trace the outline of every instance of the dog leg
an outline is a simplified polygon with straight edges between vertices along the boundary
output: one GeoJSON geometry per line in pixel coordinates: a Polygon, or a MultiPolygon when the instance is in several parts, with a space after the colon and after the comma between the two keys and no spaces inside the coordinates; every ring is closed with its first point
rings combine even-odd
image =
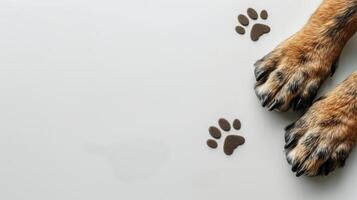
{"type": "Polygon", "coordinates": [[[315,102],[305,114],[296,122],[286,128],[285,138],[286,144],[285,146],[287,159],[292,166],[292,170],[299,176],[303,174],[309,176],[326,175],[338,167],[343,167],[348,156],[352,149],[355,145],[357,137],[357,71],[351,75],[335,89],[319,100],[315,102]]]}
{"type": "Polygon", "coordinates": [[[267,106],[269,110],[285,111],[292,107],[297,110],[306,108],[310,106],[317,93],[319,88],[329,75],[333,74],[337,66],[339,56],[345,45],[357,30],[357,0],[324,0],[322,4],[312,16],[306,25],[298,32],[282,43],[266,56],[255,63],[255,76],[256,78],[255,91],[263,106],[267,106]]]}

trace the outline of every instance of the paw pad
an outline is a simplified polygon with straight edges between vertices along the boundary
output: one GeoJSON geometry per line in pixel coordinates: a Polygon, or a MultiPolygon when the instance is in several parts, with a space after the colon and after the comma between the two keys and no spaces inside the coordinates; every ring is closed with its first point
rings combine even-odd
{"type": "MultiPolygon", "coordinates": [[[[248,27],[250,23],[250,20],[258,20],[259,17],[264,20],[268,19],[268,13],[266,10],[262,10],[258,16],[258,13],[253,8],[249,8],[247,11],[248,18],[246,15],[240,14],[238,17],[238,22],[241,24],[238,26],[236,26],[236,32],[239,34],[244,35],[246,32],[246,28],[244,27],[248,27]]],[[[258,41],[261,36],[270,32],[270,28],[268,25],[261,23],[254,23],[251,29],[250,34],[252,40],[254,41],[258,41]]]]}
{"type": "MultiPolygon", "coordinates": [[[[217,140],[221,139],[222,135],[222,131],[226,132],[230,132],[231,131],[231,127],[236,130],[240,130],[241,126],[241,124],[240,120],[236,119],[233,122],[232,127],[228,120],[222,118],[218,120],[219,129],[218,127],[212,126],[209,128],[209,132],[211,136],[213,139],[211,139],[207,140],[207,146],[215,150],[218,146],[217,140]]],[[[241,136],[237,135],[230,134],[225,137],[223,147],[224,153],[227,155],[232,155],[235,149],[239,146],[244,144],[245,142],[245,138],[241,136]]]]}

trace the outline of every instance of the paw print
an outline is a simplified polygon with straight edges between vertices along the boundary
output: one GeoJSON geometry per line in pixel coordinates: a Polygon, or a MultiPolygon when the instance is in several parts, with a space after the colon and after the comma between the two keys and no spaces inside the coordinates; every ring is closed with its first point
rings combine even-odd
{"type": "MultiPolygon", "coordinates": [[[[246,28],[243,27],[248,27],[248,26],[250,23],[249,17],[252,20],[257,20],[259,17],[257,12],[253,8],[249,8],[247,11],[248,18],[246,15],[240,14],[238,17],[238,19],[239,23],[243,26],[236,26],[236,32],[239,34],[244,35],[246,32],[246,28]]],[[[261,36],[270,32],[270,27],[264,24],[260,23],[255,23],[254,21],[254,24],[251,29],[250,34],[252,40],[254,41],[258,41],[261,36]]],[[[266,20],[268,17],[268,13],[266,10],[262,10],[260,14],[260,18],[264,20],[266,20]]]]}
{"type": "MultiPolygon", "coordinates": [[[[210,135],[215,139],[211,139],[207,140],[207,144],[210,148],[215,149],[219,146],[216,140],[217,140],[221,139],[222,135],[221,130],[227,132],[231,131],[231,125],[226,119],[222,118],[218,120],[218,123],[220,128],[214,127],[216,126],[210,126],[209,131],[210,135]]],[[[234,135],[230,134],[225,137],[224,142],[223,150],[226,155],[232,155],[235,149],[239,146],[244,144],[245,142],[245,138],[241,136],[237,135],[234,135]]],[[[233,122],[233,128],[236,130],[240,130],[241,126],[241,122],[237,119],[236,118],[233,122]]]]}

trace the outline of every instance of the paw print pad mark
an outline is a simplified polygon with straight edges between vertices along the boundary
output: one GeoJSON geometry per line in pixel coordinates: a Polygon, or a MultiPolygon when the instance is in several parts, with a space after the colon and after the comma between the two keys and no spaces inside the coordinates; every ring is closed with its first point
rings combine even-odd
{"type": "MultiPolygon", "coordinates": [[[[246,30],[250,23],[250,20],[254,20],[254,21],[259,19],[259,17],[263,20],[269,19],[268,18],[268,13],[266,10],[262,10],[258,16],[258,13],[253,8],[249,8],[247,11],[247,16],[242,14],[241,13],[238,17],[238,21],[241,25],[236,26],[236,32],[239,34],[244,35],[246,32],[246,30]]],[[[258,41],[261,36],[270,32],[271,28],[267,25],[262,23],[258,23],[254,22],[250,32],[250,36],[253,41],[258,41]]]]}
{"type": "MultiPolygon", "coordinates": [[[[219,129],[218,127],[212,126],[209,129],[209,133],[213,139],[211,139],[207,140],[207,146],[215,150],[218,146],[217,140],[221,139],[223,134],[221,130],[222,130],[229,133],[231,131],[231,127],[236,130],[240,130],[241,126],[241,124],[240,120],[236,119],[233,122],[232,127],[228,120],[222,118],[218,120],[219,129]]],[[[223,147],[224,153],[227,155],[232,155],[237,147],[244,144],[245,142],[245,138],[239,135],[230,134],[226,136],[225,137],[223,147]]]]}

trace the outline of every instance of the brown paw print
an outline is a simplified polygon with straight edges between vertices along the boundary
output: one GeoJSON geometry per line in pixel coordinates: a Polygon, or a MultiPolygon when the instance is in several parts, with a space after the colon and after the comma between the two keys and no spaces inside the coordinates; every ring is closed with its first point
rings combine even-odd
{"type": "MultiPolygon", "coordinates": [[[[236,26],[236,32],[239,34],[244,35],[246,32],[246,28],[243,27],[248,27],[250,23],[250,19],[256,21],[254,20],[258,20],[259,17],[258,14],[255,9],[251,8],[250,7],[247,11],[248,18],[246,15],[241,14],[238,16],[238,20],[241,25],[242,26],[236,26]]],[[[258,41],[261,36],[270,32],[270,27],[264,24],[260,23],[256,23],[254,22],[250,32],[251,39],[254,41],[258,41]]],[[[266,10],[262,10],[260,14],[260,18],[264,20],[266,20],[268,17],[268,13],[266,10]]]]}
{"type": "MultiPolygon", "coordinates": [[[[219,146],[218,145],[217,140],[221,139],[222,135],[221,130],[225,131],[226,132],[230,132],[231,130],[231,125],[226,119],[222,118],[218,121],[219,128],[212,126],[209,129],[209,131],[210,135],[215,139],[211,139],[207,140],[207,144],[210,148],[215,149],[219,146]]],[[[228,155],[232,155],[235,149],[239,146],[244,144],[245,142],[245,138],[241,136],[237,135],[233,135],[232,134],[225,136],[223,149],[225,154],[228,155]]],[[[236,118],[233,122],[233,128],[236,130],[240,130],[241,126],[241,122],[237,119],[236,118]]]]}

